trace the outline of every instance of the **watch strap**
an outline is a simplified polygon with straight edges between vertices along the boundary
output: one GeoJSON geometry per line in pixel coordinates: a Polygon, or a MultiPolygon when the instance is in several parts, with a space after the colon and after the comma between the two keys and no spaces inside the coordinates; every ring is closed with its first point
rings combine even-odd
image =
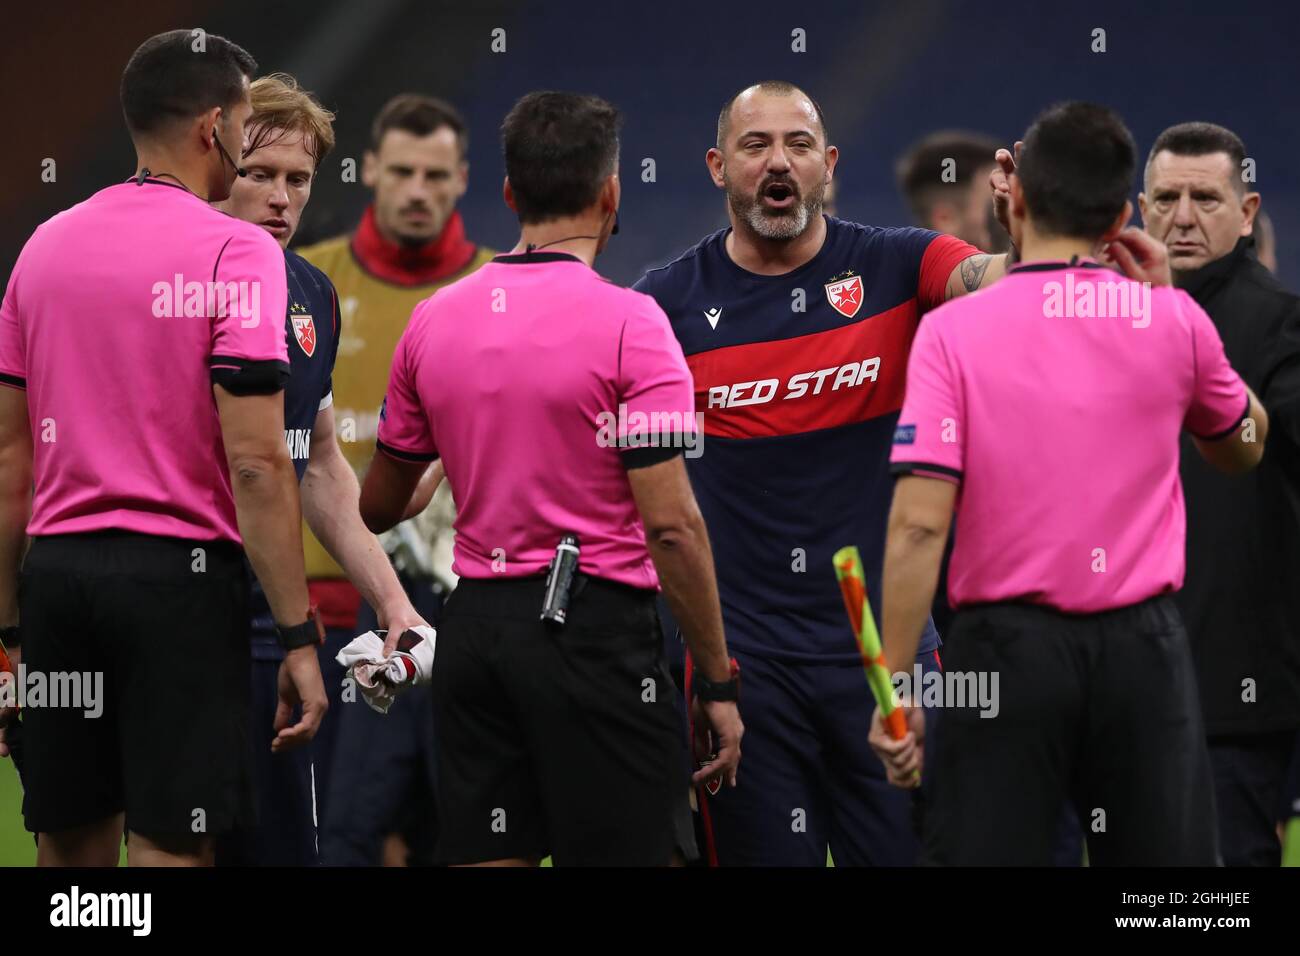
{"type": "Polygon", "coordinates": [[[729,662],[730,676],[727,681],[719,682],[710,681],[697,672],[694,676],[692,682],[692,689],[696,697],[701,701],[714,702],[739,702],[739,665],[735,658],[730,658],[729,662]]]}
{"type": "Polygon", "coordinates": [[[277,625],[277,631],[282,648],[286,651],[291,651],[303,647],[323,644],[325,637],[324,628],[316,606],[312,605],[308,609],[307,618],[303,623],[289,627],[284,627],[277,625]]]}

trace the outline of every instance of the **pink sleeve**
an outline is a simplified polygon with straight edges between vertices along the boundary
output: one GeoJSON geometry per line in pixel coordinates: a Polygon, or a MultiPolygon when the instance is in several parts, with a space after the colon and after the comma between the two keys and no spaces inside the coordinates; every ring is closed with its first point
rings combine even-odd
{"type": "Polygon", "coordinates": [[[928,244],[923,255],[918,275],[918,301],[922,312],[935,308],[944,303],[948,281],[954,269],[967,258],[981,254],[980,250],[972,245],[952,236],[939,234],[928,244]]]}
{"type": "Polygon", "coordinates": [[[0,384],[22,388],[26,387],[25,339],[18,303],[18,286],[22,261],[20,257],[11,275],[0,309],[0,384]]]}
{"type": "Polygon", "coordinates": [[[622,331],[619,349],[617,381],[619,408],[608,410],[616,417],[619,446],[626,450],[625,464],[634,467],[668,459],[681,450],[692,451],[698,439],[692,377],[680,346],[663,311],[650,297],[635,293],[637,302],[622,331]]]}
{"type": "Polygon", "coordinates": [[[1249,402],[1244,383],[1228,362],[1222,341],[1210,317],[1184,292],[1177,290],[1183,308],[1189,316],[1192,336],[1193,386],[1190,406],[1184,419],[1184,428],[1199,438],[1213,440],[1225,437],[1235,431],[1249,411],[1249,402]]]}
{"type": "Polygon", "coordinates": [[[211,352],[214,368],[220,359],[234,360],[238,364],[273,362],[289,364],[286,335],[287,291],[286,263],[283,252],[272,237],[258,227],[238,230],[227,242],[219,257],[212,277],[216,307],[213,311],[211,352]]]}
{"type": "Polygon", "coordinates": [[[408,325],[395,350],[388,386],[380,412],[377,439],[378,448],[394,458],[405,461],[424,462],[435,460],[438,454],[428,419],[420,399],[416,385],[420,370],[412,355],[412,343],[423,325],[416,314],[408,325]]]}
{"type": "Polygon", "coordinates": [[[963,471],[965,420],[960,387],[943,339],[932,322],[923,322],[920,326],[909,357],[904,404],[895,430],[891,455],[891,472],[896,475],[909,474],[943,478],[960,483],[963,471]]]}

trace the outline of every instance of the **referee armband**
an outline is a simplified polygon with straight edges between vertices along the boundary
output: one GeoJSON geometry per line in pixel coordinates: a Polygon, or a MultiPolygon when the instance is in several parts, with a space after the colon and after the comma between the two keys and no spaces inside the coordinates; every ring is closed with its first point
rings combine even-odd
{"type": "Polygon", "coordinates": [[[241,396],[274,394],[285,389],[290,379],[290,367],[288,363],[275,360],[262,360],[256,361],[233,357],[213,355],[209,361],[211,379],[213,383],[221,386],[233,395],[241,396]]]}
{"type": "Polygon", "coordinates": [[[625,448],[621,449],[621,459],[625,470],[647,467],[667,461],[684,453],[684,443],[681,434],[661,435],[659,444],[625,448]]]}

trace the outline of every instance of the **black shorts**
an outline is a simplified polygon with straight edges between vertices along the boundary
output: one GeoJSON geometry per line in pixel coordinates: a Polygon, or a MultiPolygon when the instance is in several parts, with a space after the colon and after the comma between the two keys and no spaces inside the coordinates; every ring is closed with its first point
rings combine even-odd
{"type": "Polygon", "coordinates": [[[926,771],[934,791],[925,816],[923,862],[953,865],[1049,865],[1064,800],[1073,802],[1093,865],[1215,865],[1217,858],[1212,780],[1187,636],[1171,598],[1158,597],[1124,608],[1078,617],[1024,604],[993,604],[958,610],[944,647],[944,673],[997,674],[996,714],[986,718],[974,707],[945,708],[926,742],[926,771]]]}
{"type": "Polygon", "coordinates": [[[252,821],[253,805],[248,753],[249,691],[249,585],[240,547],[228,542],[201,542],[117,532],[35,537],[20,575],[20,619],[24,635],[23,662],[28,672],[102,675],[101,714],[87,717],[85,707],[28,707],[23,711],[25,754],[24,822],[32,832],[56,832],[87,824],[125,810],[127,828],[148,837],[214,835],[252,821]]]}
{"type": "Polygon", "coordinates": [[[674,701],[677,691],[666,669],[654,593],[588,577],[575,587],[566,624],[557,629],[538,620],[545,590],[542,578],[461,581],[445,605],[433,672],[440,824],[438,858],[449,865],[551,855],[556,865],[668,865],[679,837],[675,823],[688,793],[684,728],[674,701]]]}

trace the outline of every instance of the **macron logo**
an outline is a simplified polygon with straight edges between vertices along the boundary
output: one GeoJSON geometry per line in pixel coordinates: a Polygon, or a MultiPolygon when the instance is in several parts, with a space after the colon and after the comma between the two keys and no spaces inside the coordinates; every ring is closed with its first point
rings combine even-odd
{"type": "Polygon", "coordinates": [[[704,309],[704,314],[713,329],[716,329],[722,313],[722,308],[704,309]]]}
{"type": "Polygon", "coordinates": [[[149,936],[151,931],[151,893],[81,893],[78,886],[72,885],[70,893],[56,893],[51,898],[50,926],[55,927],[129,927],[135,936],[149,936]]]}

